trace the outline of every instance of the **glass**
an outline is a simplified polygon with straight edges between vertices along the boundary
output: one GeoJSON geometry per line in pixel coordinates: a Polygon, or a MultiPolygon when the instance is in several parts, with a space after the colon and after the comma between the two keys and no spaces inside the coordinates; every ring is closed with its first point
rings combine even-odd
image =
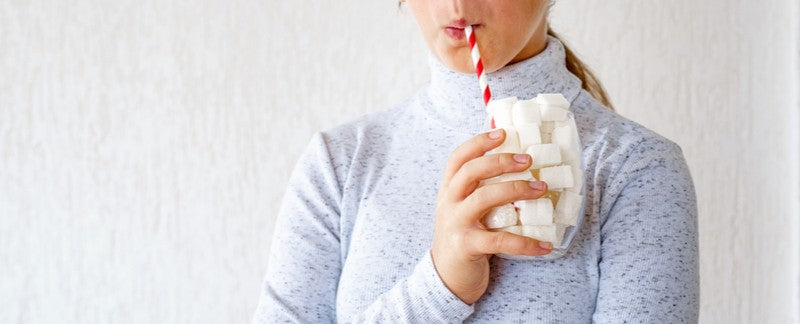
{"type": "Polygon", "coordinates": [[[506,181],[521,180],[540,180],[548,183],[548,191],[539,199],[518,201],[493,208],[483,217],[483,224],[491,231],[505,231],[553,243],[553,249],[551,253],[541,256],[496,254],[500,257],[517,260],[551,260],[564,256],[572,245],[583,223],[585,208],[585,200],[584,165],[582,159],[580,138],[574,116],[569,110],[569,102],[560,94],[540,94],[536,98],[528,100],[518,100],[515,96],[491,101],[487,107],[490,117],[494,120],[496,128],[506,129],[506,138],[503,144],[486,154],[509,153],[528,153],[532,158],[531,167],[525,171],[505,174],[481,181],[480,186],[506,181]]]}

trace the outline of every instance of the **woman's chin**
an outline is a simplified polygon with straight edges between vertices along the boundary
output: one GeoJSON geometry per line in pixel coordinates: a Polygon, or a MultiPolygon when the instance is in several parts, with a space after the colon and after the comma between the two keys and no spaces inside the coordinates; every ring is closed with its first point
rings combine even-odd
{"type": "MultiPolygon", "coordinates": [[[[458,50],[440,51],[438,54],[441,62],[451,70],[456,72],[465,73],[475,73],[475,69],[469,49],[464,50],[458,50]]],[[[485,73],[490,73],[500,69],[504,66],[497,66],[494,64],[488,64],[485,56],[482,60],[485,73]]]]}
{"type": "Polygon", "coordinates": [[[464,53],[465,57],[462,57],[462,55],[455,54],[450,54],[440,55],[440,61],[451,70],[456,72],[465,73],[475,73],[474,63],[471,61],[471,57],[469,52],[464,53]]]}

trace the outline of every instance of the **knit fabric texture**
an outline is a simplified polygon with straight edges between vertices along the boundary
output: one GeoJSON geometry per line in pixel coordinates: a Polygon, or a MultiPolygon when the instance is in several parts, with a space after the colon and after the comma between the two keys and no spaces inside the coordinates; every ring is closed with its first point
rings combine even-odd
{"type": "Polygon", "coordinates": [[[437,192],[450,154],[458,145],[491,128],[475,75],[450,71],[432,54],[428,54],[431,82],[410,98],[394,106],[315,133],[292,172],[277,218],[269,255],[268,268],[253,322],[261,323],[392,322],[433,323],[485,322],[604,323],[696,323],[699,303],[697,220],[696,195],[691,177],[680,146],[662,136],[607,109],[582,89],[580,80],[566,69],[564,45],[550,36],[543,52],[487,75],[494,99],[512,96],[527,100],[541,93],[562,93],[571,103],[581,143],[586,189],[584,221],[566,255],[558,259],[546,261],[515,261],[492,256],[490,283],[485,295],[472,305],[465,304],[444,285],[429,255],[433,236],[437,192]]]}

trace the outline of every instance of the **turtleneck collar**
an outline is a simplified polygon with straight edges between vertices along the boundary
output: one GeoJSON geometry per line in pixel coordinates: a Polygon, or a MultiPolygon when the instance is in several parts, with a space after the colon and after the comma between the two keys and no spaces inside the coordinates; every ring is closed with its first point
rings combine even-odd
{"type": "MultiPolygon", "coordinates": [[[[571,103],[581,91],[581,80],[567,70],[564,48],[560,41],[548,35],[547,47],[540,53],[530,58],[504,67],[492,73],[487,74],[489,86],[493,97],[498,99],[513,96],[523,99],[530,99],[541,93],[562,93],[571,103]]],[[[449,128],[463,133],[474,134],[490,129],[488,114],[484,105],[476,76],[472,73],[467,74],[453,71],[441,63],[435,55],[428,51],[428,59],[431,75],[431,82],[427,89],[432,105],[425,108],[432,117],[449,128]]]]}

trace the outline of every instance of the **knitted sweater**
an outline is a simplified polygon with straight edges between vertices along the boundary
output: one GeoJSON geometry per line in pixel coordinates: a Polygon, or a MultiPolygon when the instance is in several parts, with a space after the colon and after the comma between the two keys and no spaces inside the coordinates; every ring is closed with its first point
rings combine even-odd
{"type": "Polygon", "coordinates": [[[517,322],[602,323],[643,322],[680,323],[698,321],[698,283],[697,208],[693,183],[680,147],[662,136],[603,107],[581,88],[580,80],[566,69],[563,44],[551,37],[544,52],[487,75],[495,98],[514,96],[527,100],[541,93],[562,93],[571,103],[581,141],[586,187],[585,219],[565,257],[549,261],[515,261],[492,256],[490,282],[485,295],[472,305],[465,304],[444,285],[432,262],[430,251],[433,235],[437,191],[450,153],[467,139],[490,129],[475,75],[451,71],[429,53],[431,83],[411,97],[391,108],[365,115],[344,124],[314,134],[292,172],[277,218],[269,256],[268,268],[254,322],[403,322],[426,323],[453,322],[517,322]]]}

